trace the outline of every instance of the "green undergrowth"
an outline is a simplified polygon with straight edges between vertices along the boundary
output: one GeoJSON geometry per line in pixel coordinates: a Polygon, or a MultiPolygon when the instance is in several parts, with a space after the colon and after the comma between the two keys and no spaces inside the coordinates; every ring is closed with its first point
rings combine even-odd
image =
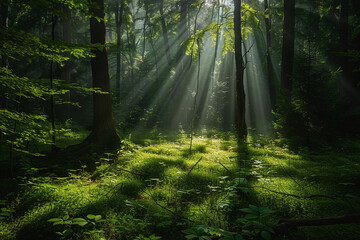
{"type": "Polygon", "coordinates": [[[358,155],[349,151],[328,152],[320,154],[293,154],[288,149],[279,147],[271,140],[263,138],[249,138],[248,142],[239,148],[231,135],[217,138],[196,137],[193,144],[191,156],[189,150],[189,139],[183,134],[171,139],[164,137],[144,140],[128,137],[123,139],[123,148],[116,154],[103,154],[96,162],[97,168],[95,172],[87,173],[84,168],[68,170],[68,175],[60,177],[48,171],[34,167],[18,180],[22,185],[18,190],[1,197],[0,228],[0,239],[170,239],[208,239],[212,235],[222,235],[224,239],[340,239],[352,239],[360,234],[359,228],[352,224],[322,227],[303,227],[297,231],[293,230],[283,236],[276,236],[270,227],[275,225],[282,219],[329,217],[351,213],[360,212],[359,171],[358,155]],[[332,198],[320,197],[305,197],[314,195],[325,195],[332,198]]]}

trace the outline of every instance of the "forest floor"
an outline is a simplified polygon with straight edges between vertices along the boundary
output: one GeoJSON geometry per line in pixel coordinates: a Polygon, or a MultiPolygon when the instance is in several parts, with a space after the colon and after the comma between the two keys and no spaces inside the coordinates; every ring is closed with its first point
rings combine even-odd
{"type": "Polygon", "coordinates": [[[68,169],[68,174],[59,176],[53,171],[54,167],[49,162],[47,167],[37,167],[34,161],[29,160],[22,174],[15,180],[0,179],[1,196],[0,229],[0,239],[142,239],[146,240],[163,239],[218,239],[217,235],[222,235],[224,239],[307,239],[357,239],[360,234],[359,224],[348,224],[329,226],[303,227],[289,231],[281,235],[274,235],[271,226],[276,226],[281,219],[307,219],[336,216],[353,213],[360,213],[360,142],[344,140],[344,147],[337,150],[324,150],[316,154],[296,154],[283,147],[279,147],[273,140],[260,137],[250,137],[248,143],[239,148],[233,136],[225,134],[210,138],[198,136],[194,139],[191,156],[189,152],[189,138],[183,133],[171,138],[158,136],[154,139],[124,139],[122,149],[118,152],[91,156],[96,160],[97,170],[91,174],[82,169],[68,169]]]}

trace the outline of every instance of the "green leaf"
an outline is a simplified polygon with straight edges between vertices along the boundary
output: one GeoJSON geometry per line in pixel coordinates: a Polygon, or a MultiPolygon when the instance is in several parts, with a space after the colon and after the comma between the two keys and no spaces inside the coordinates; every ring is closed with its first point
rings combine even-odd
{"type": "Polygon", "coordinates": [[[59,218],[52,218],[46,221],[50,222],[54,222],[63,221],[63,219],[59,218]]]}
{"type": "Polygon", "coordinates": [[[96,222],[100,220],[102,217],[101,215],[96,215],[94,218],[94,219],[96,222]]]}
{"type": "Polygon", "coordinates": [[[75,225],[84,226],[89,223],[88,222],[88,221],[82,218],[75,218],[74,220],[73,218],[73,224],[75,225]]]}
{"type": "Polygon", "coordinates": [[[261,234],[262,237],[266,240],[270,240],[271,238],[271,234],[270,233],[266,231],[262,231],[261,234]]]}
{"type": "MultiPolygon", "coordinates": [[[[254,213],[254,211],[252,209],[248,208],[244,208],[240,209],[240,211],[248,213],[254,213]]],[[[256,212],[256,211],[255,210],[255,212],[256,212]]]]}
{"type": "Polygon", "coordinates": [[[92,214],[88,214],[90,215],[87,215],[87,218],[91,220],[95,219],[96,216],[92,214]]]}
{"type": "Polygon", "coordinates": [[[253,214],[248,214],[244,217],[247,219],[256,219],[260,216],[253,214]]]}

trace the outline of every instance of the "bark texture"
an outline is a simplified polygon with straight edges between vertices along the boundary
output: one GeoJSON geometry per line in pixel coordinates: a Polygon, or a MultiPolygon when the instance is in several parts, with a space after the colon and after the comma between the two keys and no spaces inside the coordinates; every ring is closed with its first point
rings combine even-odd
{"type": "Polygon", "coordinates": [[[237,111],[238,116],[237,121],[237,133],[239,141],[244,141],[247,136],[247,126],[245,120],[245,102],[244,79],[244,64],[242,56],[242,41],[241,18],[241,0],[234,0],[234,21],[235,43],[235,50],[236,72],[236,89],[237,111]]]}
{"type": "Polygon", "coordinates": [[[282,92],[288,92],[290,95],[292,88],[293,69],[294,55],[294,51],[295,29],[295,0],[284,0],[284,15],[283,38],[282,58],[281,65],[281,88],[282,92]]]}
{"type": "MultiPolygon", "coordinates": [[[[104,48],[91,50],[95,56],[91,60],[93,87],[107,93],[94,93],[93,98],[93,128],[90,137],[91,142],[105,148],[113,148],[119,143],[120,139],[116,131],[115,124],[113,116],[110,92],[110,82],[108,70],[108,61],[107,50],[104,46],[104,48]]],[[[94,18],[90,18],[90,24],[91,44],[105,44],[105,21],[99,21],[94,18]]],[[[104,0],[92,0],[92,2],[97,4],[99,8],[91,8],[91,12],[97,17],[104,19],[105,15],[104,10],[104,0]]]]}

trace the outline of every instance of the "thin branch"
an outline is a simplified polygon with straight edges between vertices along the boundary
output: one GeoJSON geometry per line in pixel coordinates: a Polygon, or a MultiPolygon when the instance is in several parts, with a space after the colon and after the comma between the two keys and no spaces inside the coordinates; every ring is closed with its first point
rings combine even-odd
{"type": "Polygon", "coordinates": [[[196,164],[192,166],[187,176],[189,176],[194,167],[202,160],[202,157],[200,157],[200,159],[195,163],[196,164]]]}
{"type": "Polygon", "coordinates": [[[218,163],[226,170],[231,174],[232,174],[232,172],[218,160],[216,162],[218,163]]]}
{"type": "Polygon", "coordinates": [[[274,193],[287,196],[294,197],[300,199],[306,199],[317,198],[321,198],[336,199],[341,197],[335,196],[331,196],[319,194],[311,195],[301,196],[293,194],[286,193],[282,192],[280,192],[273,190],[260,186],[256,186],[253,188],[261,188],[274,193]]]}

